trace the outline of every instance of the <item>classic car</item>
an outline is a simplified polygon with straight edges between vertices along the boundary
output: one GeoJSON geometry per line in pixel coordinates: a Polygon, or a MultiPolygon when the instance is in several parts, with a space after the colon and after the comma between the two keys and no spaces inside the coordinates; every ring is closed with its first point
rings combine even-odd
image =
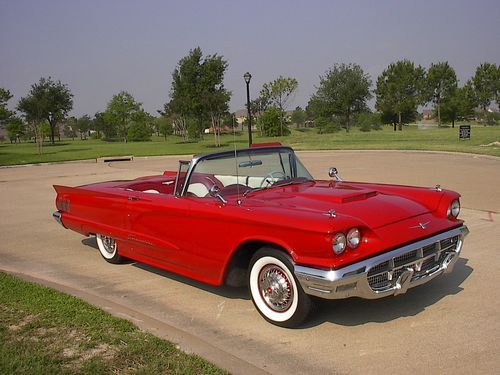
{"type": "Polygon", "coordinates": [[[431,188],[343,181],[334,167],[329,170],[330,180],[315,180],[290,148],[279,144],[263,144],[244,149],[195,155],[190,161],[180,161],[178,170],[132,180],[106,182],[76,187],[54,186],[57,193],[55,219],[66,228],[87,236],[95,235],[100,254],[108,262],[117,263],[127,258],[173,272],[212,285],[248,286],[251,298],[257,310],[267,321],[280,326],[292,327],[302,324],[310,311],[313,297],[332,299],[355,297],[372,299],[405,293],[408,289],[428,282],[440,275],[451,271],[458,258],[468,229],[458,217],[460,211],[459,194],[436,186],[431,188]]]}

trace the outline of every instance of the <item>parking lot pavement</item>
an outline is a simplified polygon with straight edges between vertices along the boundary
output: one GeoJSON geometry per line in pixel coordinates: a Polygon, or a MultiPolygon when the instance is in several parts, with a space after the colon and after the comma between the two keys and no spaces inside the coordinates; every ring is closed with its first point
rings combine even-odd
{"type": "Polygon", "coordinates": [[[204,285],[170,273],[137,263],[111,265],[104,262],[96,249],[95,241],[63,229],[51,217],[54,207],[53,184],[76,185],[114,179],[127,179],[176,169],[178,157],[138,158],[132,162],[59,164],[0,169],[0,269],[19,273],[81,297],[162,336],[177,342],[188,351],[194,351],[235,373],[255,373],[259,370],[272,373],[426,373],[494,373],[500,365],[500,292],[498,287],[500,228],[500,159],[470,155],[442,153],[345,151],[341,152],[302,152],[298,155],[316,178],[327,178],[328,166],[336,166],[344,180],[372,181],[427,186],[439,185],[462,193],[462,215],[471,232],[466,240],[462,255],[453,272],[401,296],[372,301],[357,299],[319,302],[316,312],[306,326],[293,330],[276,327],[265,322],[254,308],[245,289],[219,288],[204,285]]]}

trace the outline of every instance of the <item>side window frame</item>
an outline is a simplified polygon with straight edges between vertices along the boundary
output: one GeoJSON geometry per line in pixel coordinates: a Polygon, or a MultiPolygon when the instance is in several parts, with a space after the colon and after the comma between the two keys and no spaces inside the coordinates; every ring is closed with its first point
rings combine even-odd
{"type": "Polygon", "coordinates": [[[174,192],[174,196],[178,197],[182,196],[182,193],[186,184],[191,162],[189,161],[185,161],[181,160],[180,162],[179,160],[179,166],[175,181],[174,192]],[[182,184],[181,180],[181,174],[184,173],[184,179],[182,184]],[[184,171],[183,168],[184,166],[188,166],[187,167],[184,171]]]}

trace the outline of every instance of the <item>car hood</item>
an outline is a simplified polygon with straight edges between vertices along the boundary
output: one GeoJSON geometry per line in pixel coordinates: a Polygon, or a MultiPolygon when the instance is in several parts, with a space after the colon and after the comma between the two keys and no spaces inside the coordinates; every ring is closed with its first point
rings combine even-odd
{"type": "MultiPolygon", "coordinates": [[[[387,186],[382,185],[377,190],[377,186],[358,183],[339,183],[324,181],[318,181],[272,188],[252,193],[249,199],[256,206],[264,205],[293,210],[303,210],[309,212],[314,211],[327,217],[332,209],[336,215],[349,216],[357,219],[374,229],[427,213],[436,208],[439,202],[439,197],[434,198],[431,206],[420,203],[411,198],[411,194],[405,194],[404,189],[407,187],[401,187],[402,192],[388,191],[387,186]]],[[[421,189],[424,195],[426,189],[421,189]]]]}

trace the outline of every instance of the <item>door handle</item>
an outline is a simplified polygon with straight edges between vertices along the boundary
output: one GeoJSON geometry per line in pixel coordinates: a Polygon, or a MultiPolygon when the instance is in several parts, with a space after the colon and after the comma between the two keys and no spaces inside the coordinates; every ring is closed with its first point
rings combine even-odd
{"type": "Polygon", "coordinates": [[[139,201],[140,199],[139,197],[133,196],[128,196],[128,200],[131,201],[139,201]]]}

